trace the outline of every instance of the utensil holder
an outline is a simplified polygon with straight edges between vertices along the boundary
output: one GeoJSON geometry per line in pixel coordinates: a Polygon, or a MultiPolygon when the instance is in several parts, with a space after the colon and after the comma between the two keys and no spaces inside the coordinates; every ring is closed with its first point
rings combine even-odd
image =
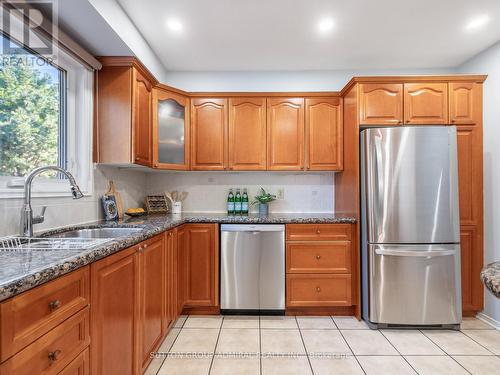
{"type": "Polygon", "coordinates": [[[182,211],[182,202],[172,202],[172,214],[180,214],[182,211]]]}

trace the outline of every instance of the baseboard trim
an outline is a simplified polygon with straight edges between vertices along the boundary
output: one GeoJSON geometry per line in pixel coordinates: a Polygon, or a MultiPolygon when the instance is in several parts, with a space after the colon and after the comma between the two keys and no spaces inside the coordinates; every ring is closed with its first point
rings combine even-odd
{"type": "Polygon", "coordinates": [[[494,327],[495,329],[500,330],[500,322],[485,314],[481,312],[477,314],[476,317],[486,323],[494,327]]]}

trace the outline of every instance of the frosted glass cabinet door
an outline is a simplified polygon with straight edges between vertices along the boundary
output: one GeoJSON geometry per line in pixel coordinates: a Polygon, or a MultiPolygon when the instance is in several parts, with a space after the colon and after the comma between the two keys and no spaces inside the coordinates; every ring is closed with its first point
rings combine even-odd
{"type": "Polygon", "coordinates": [[[188,163],[187,157],[188,153],[186,149],[188,134],[188,113],[187,98],[181,96],[167,91],[158,89],[154,99],[155,120],[153,144],[155,161],[154,165],[156,168],[173,169],[187,169],[188,163]]]}

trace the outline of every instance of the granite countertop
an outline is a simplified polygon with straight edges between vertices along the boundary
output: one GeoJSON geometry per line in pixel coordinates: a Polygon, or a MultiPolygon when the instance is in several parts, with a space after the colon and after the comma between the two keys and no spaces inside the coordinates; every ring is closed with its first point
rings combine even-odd
{"type": "Polygon", "coordinates": [[[116,222],[108,222],[102,221],[81,225],[72,226],[44,232],[37,235],[44,237],[74,229],[123,226],[141,228],[142,230],[127,236],[116,238],[89,249],[60,250],[55,249],[17,252],[13,251],[0,251],[0,301],[6,299],[72,271],[152,237],[160,233],[185,223],[355,223],[357,219],[341,214],[274,214],[267,216],[252,215],[244,216],[228,216],[223,214],[191,213],[193,214],[147,216],[134,218],[129,218],[116,222]]]}
{"type": "Polygon", "coordinates": [[[498,262],[494,262],[489,264],[485,266],[481,272],[481,278],[487,289],[492,293],[498,298],[500,298],[500,261],[498,262]]]}

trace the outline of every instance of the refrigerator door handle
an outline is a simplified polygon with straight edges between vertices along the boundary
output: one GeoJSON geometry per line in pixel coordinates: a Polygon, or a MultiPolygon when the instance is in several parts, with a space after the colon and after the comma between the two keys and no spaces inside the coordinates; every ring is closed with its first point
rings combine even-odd
{"type": "Polygon", "coordinates": [[[396,250],[376,249],[375,252],[378,255],[396,256],[413,257],[428,257],[447,256],[456,254],[456,250],[452,250],[430,251],[412,251],[396,250]]]}

